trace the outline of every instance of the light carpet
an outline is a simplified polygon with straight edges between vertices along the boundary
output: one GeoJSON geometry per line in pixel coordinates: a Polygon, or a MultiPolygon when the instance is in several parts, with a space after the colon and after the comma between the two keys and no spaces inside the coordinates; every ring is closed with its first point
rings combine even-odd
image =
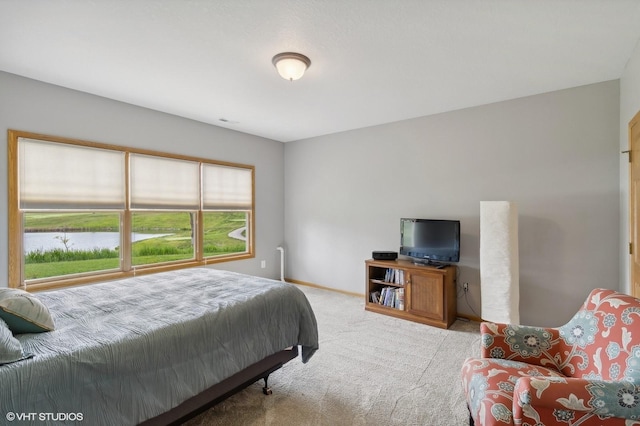
{"type": "Polygon", "coordinates": [[[469,422],[460,379],[460,368],[465,357],[479,355],[480,347],[479,324],[457,320],[450,329],[446,330],[365,311],[363,298],[300,285],[315,311],[319,329],[319,349],[306,365],[297,357],[269,376],[269,384],[274,393],[266,397],[262,392],[263,381],[260,381],[184,424],[190,426],[231,425],[374,425],[467,426],[469,422]]]}

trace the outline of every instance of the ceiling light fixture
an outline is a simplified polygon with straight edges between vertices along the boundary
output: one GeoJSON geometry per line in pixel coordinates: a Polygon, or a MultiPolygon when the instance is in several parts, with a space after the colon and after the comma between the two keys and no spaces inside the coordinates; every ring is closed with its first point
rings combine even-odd
{"type": "Polygon", "coordinates": [[[277,54],[273,57],[272,62],[276,68],[281,77],[287,80],[291,81],[300,79],[304,74],[304,73],[311,63],[310,59],[304,55],[292,52],[285,52],[277,54]]]}

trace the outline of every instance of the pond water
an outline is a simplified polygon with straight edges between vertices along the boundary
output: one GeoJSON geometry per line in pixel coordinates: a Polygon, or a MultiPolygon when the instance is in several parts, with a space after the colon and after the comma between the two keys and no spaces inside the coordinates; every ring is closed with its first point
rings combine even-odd
{"type": "MultiPolygon", "coordinates": [[[[61,240],[67,238],[67,247],[71,250],[91,250],[95,248],[105,248],[114,249],[120,245],[120,234],[116,232],[36,232],[34,233],[25,233],[23,245],[25,253],[38,250],[64,249],[65,245],[61,240]]],[[[165,236],[172,234],[154,234],[132,233],[132,242],[153,238],[165,236]]]]}

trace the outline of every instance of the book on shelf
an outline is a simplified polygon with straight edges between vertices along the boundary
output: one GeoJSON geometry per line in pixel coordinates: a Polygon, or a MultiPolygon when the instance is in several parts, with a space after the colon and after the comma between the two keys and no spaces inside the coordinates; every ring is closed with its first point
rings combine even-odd
{"type": "Polygon", "coordinates": [[[404,277],[404,270],[401,270],[393,268],[388,268],[385,273],[384,281],[390,283],[392,283],[400,285],[404,285],[405,280],[404,277]]]}
{"type": "Polygon", "coordinates": [[[378,304],[384,305],[385,303],[386,296],[389,288],[387,287],[385,287],[381,289],[379,300],[378,304]]]}
{"type": "Polygon", "coordinates": [[[396,291],[397,299],[396,308],[400,310],[404,310],[404,288],[397,288],[396,291]]]}
{"type": "Polygon", "coordinates": [[[395,296],[395,292],[393,288],[389,287],[386,293],[385,298],[384,305],[390,307],[392,307],[394,302],[395,296]]]}
{"type": "Polygon", "coordinates": [[[401,310],[404,310],[404,288],[400,287],[383,287],[379,292],[375,291],[375,292],[370,293],[370,298],[372,303],[376,303],[388,307],[401,310]]]}

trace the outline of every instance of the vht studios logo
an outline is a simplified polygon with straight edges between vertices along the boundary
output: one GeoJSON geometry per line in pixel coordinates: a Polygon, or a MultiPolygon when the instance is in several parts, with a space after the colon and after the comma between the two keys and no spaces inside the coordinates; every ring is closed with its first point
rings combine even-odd
{"type": "Polygon", "coordinates": [[[16,421],[36,421],[36,420],[45,422],[48,421],[83,421],[83,413],[37,413],[33,412],[29,413],[20,413],[8,412],[5,416],[7,420],[11,422],[16,421]]]}

